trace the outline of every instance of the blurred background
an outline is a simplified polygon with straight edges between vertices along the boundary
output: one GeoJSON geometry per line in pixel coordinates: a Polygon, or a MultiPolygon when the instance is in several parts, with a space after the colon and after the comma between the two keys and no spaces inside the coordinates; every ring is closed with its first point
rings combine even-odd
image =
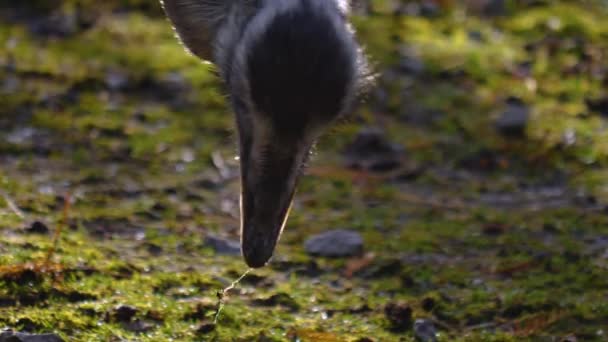
{"type": "Polygon", "coordinates": [[[233,116],[215,69],[184,52],[156,0],[0,0],[0,325],[22,333],[50,333],[67,341],[398,341],[510,341],[604,341],[608,332],[608,214],[608,1],[479,0],[356,0],[352,20],[377,76],[376,85],[354,112],[320,140],[297,195],[292,213],[272,264],[247,276],[230,297],[217,325],[212,323],[217,289],[224,287],[246,269],[239,255],[238,166],[233,116]],[[343,246],[322,243],[337,236],[343,246]]]}

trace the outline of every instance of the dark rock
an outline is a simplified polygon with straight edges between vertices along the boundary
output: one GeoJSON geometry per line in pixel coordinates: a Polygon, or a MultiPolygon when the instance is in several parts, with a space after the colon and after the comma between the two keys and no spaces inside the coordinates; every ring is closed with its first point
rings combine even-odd
{"type": "Polygon", "coordinates": [[[0,308],[7,307],[9,307],[17,305],[17,300],[13,298],[8,297],[0,296],[0,308]]]}
{"type": "Polygon", "coordinates": [[[222,238],[214,236],[206,235],[204,245],[213,249],[217,254],[232,255],[240,255],[241,251],[240,247],[240,243],[237,241],[222,238]]]}
{"type": "Polygon", "coordinates": [[[43,328],[42,325],[37,322],[34,321],[28,317],[23,317],[18,319],[15,323],[18,328],[23,331],[28,332],[36,331],[43,328]]]}
{"type": "Polygon", "coordinates": [[[97,300],[99,298],[95,294],[77,291],[74,290],[70,291],[61,291],[56,289],[50,290],[50,295],[54,297],[63,298],[72,303],[80,302],[85,301],[97,300]]]}
{"type": "Polygon", "coordinates": [[[193,182],[192,186],[193,185],[194,187],[201,188],[207,190],[214,190],[218,189],[220,185],[221,185],[219,180],[215,180],[206,178],[204,178],[193,182]]]}
{"type": "Polygon", "coordinates": [[[21,286],[28,285],[33,285],[41,283],[44,279],[44,277],[41,273],[34,270],[30,268],[22,268],[6,274],[0,275],[0,280],[11,282],[21,286]]]}
{"type": "Polygon", "coordinates": [[[260,298],[252,300],[252,304],[258,306],[270,307],[273,306],[281,306],[289,309],[292,311],[296,311],[301,307],[292,297],[285,293],[281,292],[266,298],[260,298]]]}
{"type": "Polygon", "coordinates": [[[401,260],[397,259],[383,259],[375,262],[369,267],[360,272],[360,275],[365,278],[373,279],[390,276],[394,276],[398,274],[402,270],[403,266],[401,260]]]}
{"type": "Polygon", "coordinates": [[[206,322],[202,323],[201,323],[196,330],[196,333],[199,334],[207,334],[215,330],[216,326],[214,323],[206,322]]]}
{"type": "Polygon", "coordinates": [[[127,87],[129,82],[128,75],[122,72],[114,70],[115,71],[110,71],[106,74],[105,81],[107,88],[113,91],[118,91],[123,90],[127,87]]]}
{"type": "Polygon", "coordinates": [[[305,243],[305,249],[308,254],[326,257],[343,257],[356,255],[360,255],[363,251],[363,239],[359,233],[355,231],[345,230],[333,230],[327,232],[315,235],[308,239],[305,243]]]}
{"type": "MultiPolygon", "coordinates": [[[[49,298],[48,292],[43,290],[33,290],[25,292],[18,294],[17,298],[19,305],[24,306],[31,306],[38,305],[45,301],[49,298]]],[[[29,331],[38,330],[36,325],[36,327],[31,329],[24,329],[29,331]]],[[[22,321],[21,319],[17,322],[19,326],[21,326],[19,323],[22,321]]],[[[23,320],[30,320],[25,318],[23,320]]]]}
{"type": "Polygon", "coordinates": [[[411,328],[413,323],[412,311],[411,307],[406,304],[402,303],[390,303],[385,306],[384,311],[386,317],[390,324],[392,329],[400,331],[407,330],[411,328]]]}
{"type": "Polygon", "coordinates": [[[33,334],[14,332],[11,330],[5,330],[0,333],[0,342],[63,342],[64,340],[56,334],[33,334]]]}
{"type": "Polygon", "coordinates": [[[525,313],[530,312],[534,312],[534,307],[533,307],[529,305],[518,303],[514,303],[514,304],[503,309],[501,314],[503,318],[513,319],[519,317],[525,313]]]}
{"type": "Polygon", "coordinates": [[[370,171],[387,171],[392,170],[400,166],[401,162],[401,156],[402,148],[399,146],[388,141],[380,129],[373,128],[366,128],[359,132],[352,143],[345,148],[344,153],[347,167],[355,169],[360,169],[370,171]]]}
{"type": "Polygon", "coordinates": [[[419,3],[415,2],[409,2],[402,4],[402,5],[399,9],[399,14],[403,15],[412,16],[420,16],[421,9],[419,8],[421,7],[419,3]]]}
{"type": "Polygon", "coordinates": [[[144,244],[145,248],[150,255],[156,256],[160,255],[163,251],[163,248],[160,246],[154,243],[149,242],[144,244]]]}
{"type": "Polygon", "coordinates": [[[135,307],[127,305],[118,305],[118,306],[114,308],[110,315],[110,320],[113,322],[130,322],[137,313],[139,311],[135,307]]]}
{"type": "Polygon", "coordinates": [[[145,318],[149,319],[158,323],[161,323],[165,321],[165,316],[162,312],[155,310],[150,310],[145,314],[145,318]]]}
{"type": "Polygon", "coordinates": [[[214,303],[206,302],[202,302],[197,304],[195,308],[184,314],[182,319],[188,321],[196,321],[202,319],[207,316],[207,314],[216,310],[217,308],[214,303]]]}
{"type": "Polygon", "coordinates": [[[437,341],[436,335],[437,331],[432,321],[425,319],[417,319],[414,323],[414,335],[418,341],[425,342],[433,342],[437,341]]]}
{"type": "MultiPolygon", "coordinates": [[[[245,285],[250,285],[259,288],[270,287],[274,284],[273,280],[265,276],[248,273],[240,282],[245,285]]],[[[238,278],[241,274],[236,272],[232,273],[231,271],[230,276],[232,278],[238,278]],[[236,276],[232,276],[233,273],[236,276]]]]}
{"type": "Polygon", "coordinates": [[[600,115],[605,116],[603,117],[608,117],[608,96],[603,98],[595,99],[587,99],[586,102],[588,109],[592,111],[600,113],[600,115]]]}
{"type": "Polygon", "coordinates": [[[428,311],[432,311],[437,305],[436,300],[432,297],[426,297],[422,300],[421,305],[423,309],[424,310],[428,312],[428,311]]]}
{"type": "Polygon", "coordinates": [[[148,332],[154,329],[155,325],[149,322],[148,322],[138,319],[135,320],[131,322],[129,322],[123,323],[123,328],[126,330],[137,333],[143,333],[148,332]]]}
{"type": "Polygon", "coordinates": [[[487,0],[487,1],[483,9],[484,14],[488,16],[502,16],[506,14],[507,12],[507,5],[505,0],[487,0]]]}
{"type": "Polygon", "coordinates": [[[480,171],[489,172],[494,171],[509,164],[509,160],[494,151],[486,149],[482,149],[466,156],[457,162],[459,166],[472,171],[480,171]]]}
{"type": "Polygon", "coordinates": [[[102,218],[98,218],[88,221],[84,221],[82,224],[88,232],[98,237],[109,238],[116,236],[131,236],[136,237],[140,235],[145,236],[145,230],[140,226],[133,225],[132,223],[125,219],[115,219],[117,220],[102,218]]]}
{"type": "Polygon", "coordinates": [[[25,232],[31,234],[48,234],[50,230],[49,229],[45,223],[38,221],[34,221],[30,226],[25,229],[25,232]]]}
{"type": "Polygon", "coordinates": [[[484,41],[484,37],[482,33],[480,31],[474,30],[473,31],[469,31],[468,34],[469,39],[475,42],[482,42],[484,41]]]}
{"type": "Polygon", "coordinates": [[[495,236],[500,235],[504,233],[509,229],[506,225],[499,223],[486,223],[482,228],[482,232],[486,235],[495,236]]]}
{"type": "Polygon", "coordinates": [[[529,108],[521,100],[514,98],[507,100],[507,108],[495,122],[495,126],[499,133],[505,136],[512,137],[523,137],[525,134],[525,130],[529,120],[529,108]]]}
{"type": "Polygon", "coordinates": [[[96,310],[93,308],[85,307],[81,307],[77,309],[79,313],[89,317],[96,317],[100,315],[100,313],[96,310]]]}
{"type": "Polygon", "coordinates": [[[277,271],[289,273],[293,273],[299,276],[316,277],[322,274],[325,271],[319,267],[318,263],[314,260],[308,260],[307,262],[303,262],[287,260],[282,260],[278,259],[273,261],[270,265],[270,267],[277,271]]]}
{"type": "Polygon", "coordinates": [[[425,66],[424,62],[420,59],[416,57],[410,56],[403,56],[399,62],[398,66],[398,70],[403,73],[413,75],[419,75],[425,72],[425,66]]]}
{"type": "Polygon", "coordinates": [[[420,15],[426,17],[435,17],[441,14],[441,9],[437,3],[435,2],[427,1],[423,1],[420,7],[420,15]]]}
{"type": "Polygon", "coordinates": [[[30,27],[33,33],[39,35],[43,36],[66,37],[73,35],[78,32],[79,26],[77,13],[73,13],[57,11],[48,16],[39,18],[30,22],[30,27]]]}

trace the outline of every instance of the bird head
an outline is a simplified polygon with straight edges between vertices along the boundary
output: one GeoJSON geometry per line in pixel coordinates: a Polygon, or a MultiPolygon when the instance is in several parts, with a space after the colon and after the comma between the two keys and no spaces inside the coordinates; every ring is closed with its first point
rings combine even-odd
{"type": "MultiPolygon", "coordinates": [[[[236,0],[225,2],[233,5],[224,7],[228,12],[216,27],[214,42],[214,60],[227,86],[236,116],[236,125],[238,129],[241,178],[241,241],[243,257],[250,267],[263,267],[271,257],[286,222],[300,175],[315,140],[338,118],[347,112],[356,97],[363,77],[364,59],[346,19],[346,2],[342,0],[261,0],[255,1],[236,0]]],[[[200,48],[189,46],[190,50],[196,53],[200,48]]],[[[181,32],[194,32],[191,27],[181,32]]],[[[181,38],[188,46],[188,39],[181,38]]]]}

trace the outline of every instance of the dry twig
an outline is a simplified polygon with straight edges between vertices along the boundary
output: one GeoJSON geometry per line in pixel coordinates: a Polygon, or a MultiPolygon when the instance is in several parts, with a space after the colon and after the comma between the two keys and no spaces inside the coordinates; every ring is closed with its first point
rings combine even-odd
{"type": "Polygon", "coordinates": [[[242,279],[250,273],[254,269],[250,268],[244,272],[241,276],[234,281],[227,287],[222,290],[218,291],[217,294],[218,299],[216,311],[213,323],[216,324],[219,318],[219,316],[223,308],[225,303],[224,299],[228,291],[229,291],[235,288],[242,279]]]}
{"type": "Polygon", "coordinates": [[[16,215],[22,219],[25,219],[26,217],[25,215],[19,208],[6,192],[2,190],[0,190],[0,194],[3,198],[9,208],[16,215]]]}

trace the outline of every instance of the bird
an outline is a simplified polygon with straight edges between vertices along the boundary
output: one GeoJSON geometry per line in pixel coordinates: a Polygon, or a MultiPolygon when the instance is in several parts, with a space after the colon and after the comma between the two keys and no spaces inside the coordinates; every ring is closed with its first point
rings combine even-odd
{"type": "Polygon", "coordinates": [[[240,215],[241,251],[245,263],[252,268],[264,267],[271,258],[289,215],[297,185],[315,142],[327,129],[349,113],[369,83],[370,76],[366,54],[356,38],[356,33],[349,21],[350,3],[346,0],[161,0],[161,4],[179,39],[188,51],[199,58],[214,64],[225,89],[235,117],[240,165],[240,215]]]}

